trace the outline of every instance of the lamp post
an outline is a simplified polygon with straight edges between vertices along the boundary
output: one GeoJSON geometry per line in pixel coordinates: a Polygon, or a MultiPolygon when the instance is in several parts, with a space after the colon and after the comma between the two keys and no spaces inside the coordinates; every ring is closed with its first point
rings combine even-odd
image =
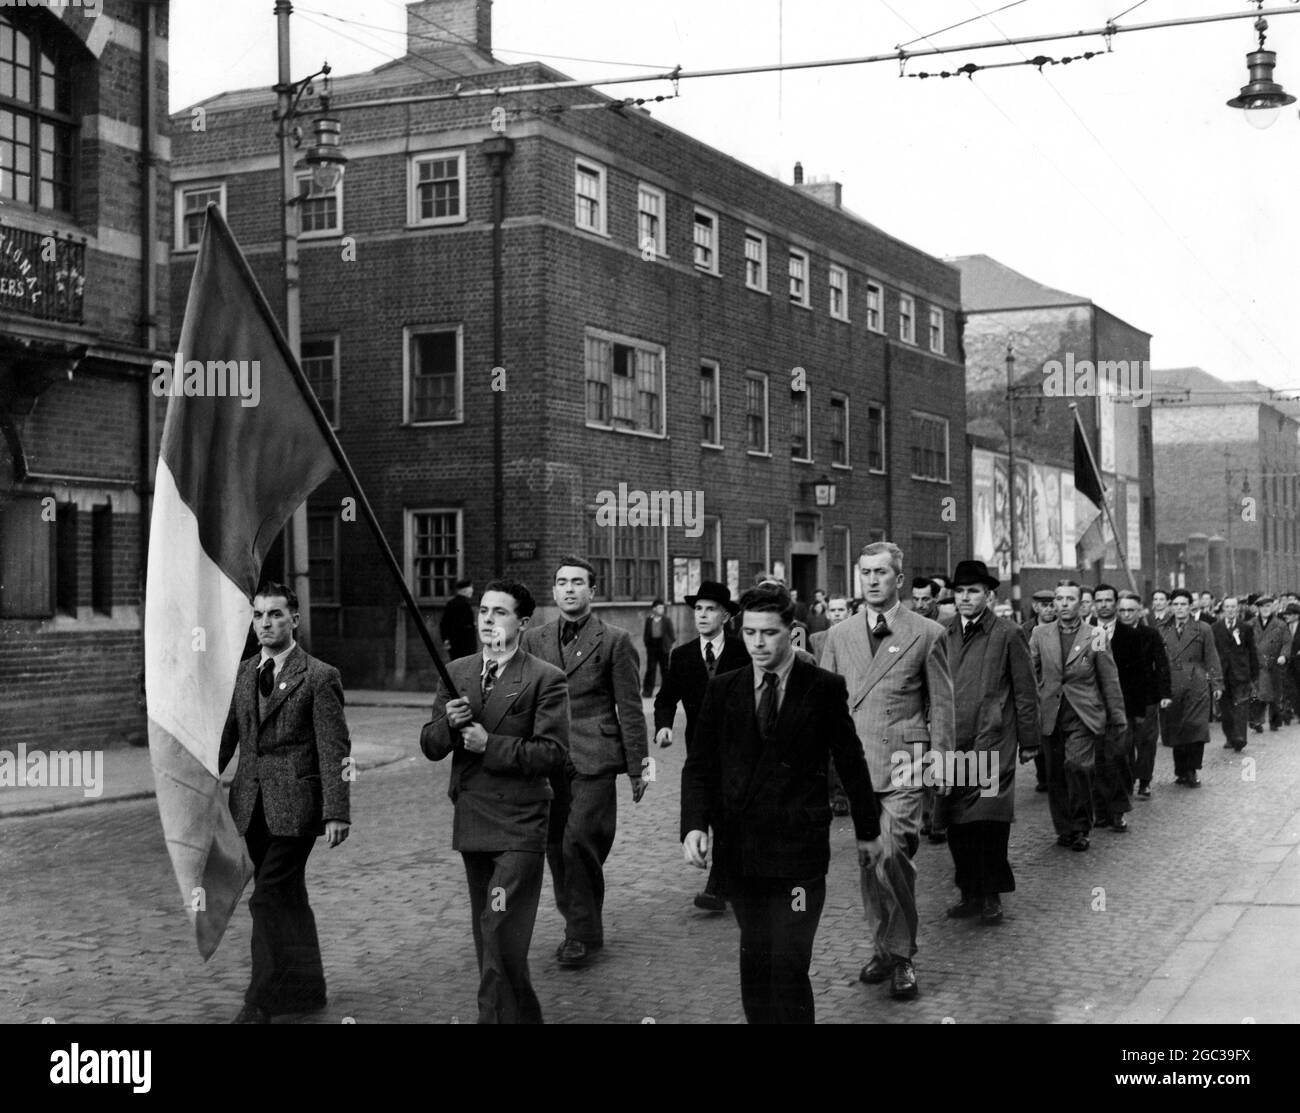
{"type": "MultiPolygon", "coordinates": [[[[322,108],[328,112],[328,64],[311,77],[295,83],[291,77],[289,19],[293,9],[290,0],[276,0],[278,66],[276,123],[280,150],[283,273],[285,294],[284,331],[294,360],[301,360],[301,332],[298,240],[301,218],[297,207],[303,199],[296,187],[294,151],[301,143],[301,129],[294,125],[302,95],[312,92],[312,82],[319,77],[326,78],[326,91],[322,96],[322,108]]],[[[305,501],[294,511],[287,533],[286,565],[291,586],[298,598],[301,615],[297,638],[310,648],[310,589],[307,514],[305,501]]],[[[324,114],[315,122],[315,142],[305,158],[318,191],[327,194],[337,186],[347,161],[340,148],[340,123],[324,114]]]]}
{"type": "Polygon", "coordinates": [[[1013,381],[1015,360],[1013,346],[1009,340],[1006,352],[1007,411],[1008,469],[1008,498],[1010,554],[1009,554],[1012,616],[1018,623],[1021,619],[1021,597],[1018,562],[1018,540],[1016,520],[1015,491],[1016,466],[1013,381]]]}
{"type": "MultiPolygon", "coordinates": [[[[1254,25],[1259,37],[1258,49],[1247,54],[1249,80],[1236,97],[1227,101],[1227,106],[1244,110],[1246,121],[1256,128],[1262,129],[1271,126],[1278,117],[1281,107],[1295,103],[1296,98],[1285,91],[1281,85],[1273,80],[1273,73],[1276,63],[1276,52],[1265,49],[1267,21],[1261,14],[1254,25]]],[[[1258,10],[1264,0],[1255,0],[1258,10]]]]}

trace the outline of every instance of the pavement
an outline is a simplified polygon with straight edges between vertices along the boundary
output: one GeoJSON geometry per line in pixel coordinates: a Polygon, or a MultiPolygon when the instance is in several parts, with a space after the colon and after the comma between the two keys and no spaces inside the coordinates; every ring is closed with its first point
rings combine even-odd
{"type": "MultiPolygon", "coordinates": [[[[1251,737],[1243,755],[1224,751],[1215,725],[1199,791],[1174,785],[1170,751],[1161,748],[1151,801],[1136,801],[1127,836],[1097,830],[1088,854],[1055,847],[1045,795],[1035,793],[1031,767],[1020,769],[1010,852],[1018,890],[1004,898],[1006,920],[996,928],[945,918],[944,909],[956,898],[948,849],[924,842],[918,854],[919,998],[900,1003],[856,980],[867,953],[851,824],[835,820],[827,897],[811,968],[819,1021],[828,1023],[1293,1022],[1300,1020],[1300,949],[1277,942],[1300,938],[1300,736],[1299,725],[1251,737]]],[[[0,967],[0,1022],[221,1022],[238,1011],[248,973],[250,917],[239,907],[218,951],[206,964],[199,958],[169,863],[154,803],[147,750],[107,750],[103,796],[87,800],[79,790],[0,789],[0,929],[12,958],[0,967]]],[[[358,765],[351,837],[341,848],[316,847],[307,872],[331,996],[328,1009],[297,1021],[313,1023],[471,1022],[475,1016],[476,972],[462,862],[450,849],[451,805],[445,794],[449,763],[429,763],[417,750],[427,702],[410,693],[352,692],[347,707],[358,765]]],[[[561,969],[552,955],[564,932],[546,879],[531,955],[534,982],[548,1022],[740,1023],[737,933],[732,915],[700,913],[690,903],[704,876],[683,861],[678,836],[680,770],[684,756],[680,715],[673,747],[653,750],[655,780],[638,806],[619,779],[619,835],[607,865],[606,947],[587,969],[561,969]]]]}

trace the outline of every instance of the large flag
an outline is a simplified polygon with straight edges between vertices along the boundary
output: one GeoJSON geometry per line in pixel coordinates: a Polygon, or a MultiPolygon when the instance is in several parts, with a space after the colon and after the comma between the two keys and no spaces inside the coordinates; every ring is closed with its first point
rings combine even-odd
{"type": "Polygon", "coordinates": [[[145,608],[145,672],[150,750],[164,835],[200,953],[206,960],[215,950],[253,870],[236,831],[218,777],[219,746],[250,621],[250,604],[266,552],[293,511],[334,470],[334,461],[315,414],[318,408],[230,231],[215,206],[209,206],[176,356],[170,374],[155,366],[154,392],[170,394],[158,461],[150,537],[145,608]]]}
{"type": "Polygon", "coordinates": [[[1073,445],[1075,490],[1089,499],[1097,508],[1098,512],[1091,522],[1081,533],[1076,542],[1076,554],[1078,567],[1085,570],[1105,556],[1107,549],[1107,534],[1103,501],[1105,497],[1104,484],[1096,469],[1077,410],[1074,410],[1074,436],[1073,445]]]}

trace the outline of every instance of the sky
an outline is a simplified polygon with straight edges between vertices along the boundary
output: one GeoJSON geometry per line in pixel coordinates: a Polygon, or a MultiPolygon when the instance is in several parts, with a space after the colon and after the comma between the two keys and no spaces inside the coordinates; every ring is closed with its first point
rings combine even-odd
{"type": "MultiPolygon", "coordinates": [[[[901,77],[898,62],[680,81],[678,98],[649,106],[656,118],[788,183],[797,160],[807,176],[841,181],[844,205],[881,228],[937,257],[985,253],[1047,285],[1081,295],[1149,334],[1153,367],[1196,365],[1224,379],[1252,378],[1279,389],[1300,389],[1300,308],[1295,297],[1300,228],[1292,215],[1300,162],[1300,114],[1293,104],[1269,130],[1257,130],[1224,103],[1247,81],[1245,56],[1258,42],[1250,19],[1117,34],[1110,53],[1066,65],[1012,66],[945,80],[901,77]]],[[[1143,0],[1110,0],[658,0],[654,5],[610,0],[494,0],[493,53],[507,63],[539,58],[575,78],[732,67],[891,53],[902,43],[950,48],[1009,37],[1134,23],[1255,9],[1240,0],[1143,0]]],[[[171,111],[223,91],[275,83],[276,39],[272,0],[171,0],[171,111]]],[[[367,71],[405,52],[405,5],[396,0],[306,0],[292,16],[293,73],[305,77],[327,59],[337,75],[367,71]]],[[[908,60],[908,74],[1107,49],[1100,36],[908,60]]],[[[1275,79],[1300,96],[1300,4],[1272,0],[1290,14],[1271,17],[1267,47],[1279,53],[1275,79]]],[[[605,86],[613,97],[672,94],[668,81],[605,86]]]]}

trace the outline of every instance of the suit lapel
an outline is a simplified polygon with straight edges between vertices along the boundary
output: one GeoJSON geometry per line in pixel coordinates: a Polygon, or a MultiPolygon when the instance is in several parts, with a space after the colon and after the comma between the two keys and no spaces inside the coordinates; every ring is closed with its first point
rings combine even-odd
{"type": "Polygon", "coordinates": [[[901,607],[895,617],[895,626],[888,637],[879,644],[873,658],[871,654],[865,622],[861,625],[861,638],[868,661],[866,673],[853,698],[853,706],[860,704],[867,694],[919,638],[920,629],[910,621],[911,615],[901,607]]]}
{"type": "Polygon", "coordinates": [[[491,733],[509,711],[524,687],[523,650],[517,650],[496,680],[486,702],[482,704],[476,713],[476,719],[491,733]]]}
{"type": "Polygon", "coordinates": [[[564,666],[566,675],[570,675],[584,662],[592,657],[602,638],[604,626],[593,612],[571,647],[568,656],[568,664],[564,666]]]}
{"type": "Polygon", "coordinates": [[[1075,633],[1074,640],[1069,653],[1063,663],[1063,669],[1086,649],[1091,642],[1095,629],[1087,624],[1081,622],[1079,628],[1075,633]]]}
{"type": "MultiPolygon", "coordinates": [[[[286,659],[268,701],[267,708],[261,718],[259,729],[264,728],[274,716],[287,698],[305,679],[306,671],[306,655],[300,646],[296,646],[286,659]]],[[[254,678],[254,699],[257,700],[256,681],[254,678]]]]}
{"type": "Polygon", "coordinates": [[[773,737],[764,741],[758,729],[757,715],[752,684],[747,685],[752,719],[751,737],[758,748],[757,757],[752,766],[753,770],[742,798],[742,808],[747,806],[770,777],[778,761],[789,753],[799,725],[809,712],[806,705],[814,674],[806,663],[796,658],[787,679],[785,693],[782,700],[773,737]]]}

